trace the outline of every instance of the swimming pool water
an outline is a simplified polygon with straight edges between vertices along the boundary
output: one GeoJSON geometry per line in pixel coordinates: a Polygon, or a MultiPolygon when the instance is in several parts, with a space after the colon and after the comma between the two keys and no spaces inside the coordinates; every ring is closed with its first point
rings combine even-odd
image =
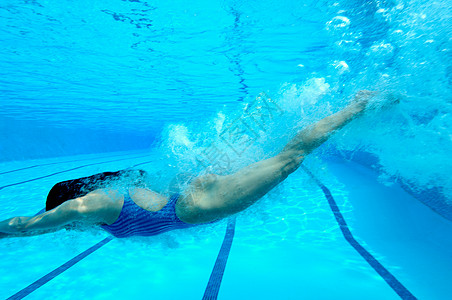
{"type": "MultiPolygon", "coordinates": [[[[238,216],[235,235],[219,294],[219,299],[232,299],[238,297],[269,299],[333,299],[398,299],[397,295],[352,247],[343,238],[321,189],[300,169],[284,183],[252,208],[238,216]]],[[[398,186],[386,187],[378,183],[375,172],[354,163],[341,160],[324,163],[315,159],[308,159],[305,164],[330,190],[357,240],[419,299],[444,299],[451,291],[447,281],[451,274],[450,269],[451,224],[410,196],[398,186]]],[[[93,299],[105,299],[113,297],[132,299],[151,297],[155,299],[201,299],[223,238],[225,222],[221,223],[187,230],[180,230],[149,238],[115,239],[32,293],[26,298],[39,299],[57,296],[62,299],[86,298],[93,299]]],[[[0,297],[7,298],[107,236],[104,232],[62,232],[23,239],[2,240],[2,258],[0,267],[3,271],[0,297]]],[[[2,175],[2,182],[12,183],[34,178],[38,172],[42,176],[73,168],[75,162],[64,163],[68,161],[79,160],[78,165],[97,164],[4,189],[0,196],[5,204],[0,217],[5,218],[13,214],[31,215],[44,206],[47,188],[60,176],[65,179],[131,165],[155,159],[151,153],[119,153],[108,157],[95,156],[45,160],[2,165],[2,172],[22,167],[47,163],[57,163],[50,168],[43,166],[2,175]]],[[[149,168],[153,164],[143,164],[143,169],[149,168]]]]}
{"type": "MultiPolygon", "coordinates": [[[[344,107],[358,89],[389,91],[401,100],[397,106],[376,110],[351,123],[307,159],[306,166],[330,190],[356,239],[419,299],[445,299],[452,293],[446,280],[450,277],[450,222],[452,214],[452,189],[449,172],[452,167],[451,69],[452,7],[448,0],[432,1],[420,0],[368,1],[344,0],[178,1],[119,0],[103,2],[83,1],[4,0],[0,5],[0,178],[1,218],[34,214],[43,207],[46,194],[56,182],[110,170],[118,170],[138,164],[152,174],[154,189],[165,194],[176,173],[188,172],[192,177],[207,172],[228,173],[276,153],[297,130],[344,107]],[[215,164],[207,169],[199,165],[213,145],[230,161],[226,167],[215,164]],[[273,106],[273,114],[264,121],[255,121],[266,105],[273,106]],[[263,91],[267,96],[255,99],[263,91]]],[[[254,206],[240,215],[219,298],[294,299],[397,299],[397,295],[345,240],[320,188],[302,169],[254,206]]],[[[201,298],[223,239],[226,222],[210,227],[171,233],[149,239],[113,240],[27,297],[32,298],[132,298],[153,297],[157,299],[201,298]]],[[[107,236],[100,232],[61,232],[27,239],[0,240],[2,247],[0,297],[8,297],[107,236]]]]}
{"type": "MultiPolygon", "coordinates": [[[[2,106],[0,124],[3,138],[0,150],[0,159],[4,161],[127,150],[146,149],[165,140],[164,132],[170,124],[181,124],[186,127],[190,141],[219,114],[228,116],[235,114],[264,90],[275,100],[286,104],[286,114],[280,120],[286,125],[272,135],[286,139],[294,133],[294,125],[304,125],[342,107],[356,91],[362,88],[396,92],[402,100],[398,108],[364,118],[333,143],[337,149],[354,151],[359,148],[377,155],[387,177],[403,179],[422,189],[436,188],[443,198],[442,202],[450,206],[451,189],[448,171],[452,166],[448,154],[452,151],[450,107],[451,83],[451,7],[447,1],[404,0],[390,1],[264,1],[141,1],[78,2],[64,1],[54,2],[9,0],[0,5],[0,44],[1,50],[0,61],[2,106]]],[[[282,143],[272,143],[269,137],[265,143],[280,147],[282,143]]]]}

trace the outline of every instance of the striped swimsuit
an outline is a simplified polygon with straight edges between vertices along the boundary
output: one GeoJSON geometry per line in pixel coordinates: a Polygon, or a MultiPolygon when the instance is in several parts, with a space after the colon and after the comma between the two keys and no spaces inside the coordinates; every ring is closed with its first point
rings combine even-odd
{"type": "Polygon", "coordinates": [[[186,228],[196,226],[196,224],[189,224],[182,221],[177,217],[175,210],[175,205],[179,196],[179,194],[172,195],[165,206],[161,210],[153,212],[152,211],[148,211],[138,206],[131,198],[128,191],[124,198],[124,204],[117,220],[112,225],[101,225],[102,228],[116,237],[123,238],[133,236],[153,236],[170,230],[186,228]]]}

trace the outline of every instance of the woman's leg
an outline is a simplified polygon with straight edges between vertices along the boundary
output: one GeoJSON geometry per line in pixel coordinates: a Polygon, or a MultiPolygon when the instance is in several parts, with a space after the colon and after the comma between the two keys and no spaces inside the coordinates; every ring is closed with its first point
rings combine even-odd
{"type": "Polygon", "coordinates": [[[295,155],[303,155],[305,156],[321,145],[335,132],[344,126],[363,112],[366,107],[369,99],[375,95],[375,92],[365,91],[361,91],[356,94],[354,101],[342,110],[321,120],[314,124],[300,131],[284,148],[281,153],[287,152],[291,152],[295,155]]]}
{"type": "Polygon", "coordinates": [[[209,177],[209,185],[204,185],[200,193],[198,188],[195,200],[192,196],[189,203],[185,203],[184,208],[188,208],[187,213],[180,212],[184,221],[195,223],[206,222],[225,217],[243,210],[250,206],[286,178],[300,166],[305,156],[323,143],[336,131],[358,116],[365,108],[368,100],[375,94],[367,91],[362,91],[357,94],[354,101],[341,111],[325,118],[299,132],[283,149],[279,154],[273,157],[250,165],[233,174],[225,176],[213,176],[214,181],[209,177]]]}

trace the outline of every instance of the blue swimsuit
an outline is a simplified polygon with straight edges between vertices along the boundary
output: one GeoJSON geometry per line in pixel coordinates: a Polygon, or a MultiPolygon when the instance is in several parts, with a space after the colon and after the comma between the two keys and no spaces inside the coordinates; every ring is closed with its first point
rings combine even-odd
{"type": "Polygon", "coordinates": [[[153,236],[171,230],[192,227],[197,225],[195,224],[189,224],[182,221],[177,217],[175,210],[175,205],[179,197],[179,194],[172,195],[165,206],[161,210],[153,212],[152,211],[148,211],[138,206],[130,197],[128,191],[124,198],[124,204],[117,220],[112,225],[102,225],[101,227],[116,237],[121,238],[133,236],[153,236]]]}

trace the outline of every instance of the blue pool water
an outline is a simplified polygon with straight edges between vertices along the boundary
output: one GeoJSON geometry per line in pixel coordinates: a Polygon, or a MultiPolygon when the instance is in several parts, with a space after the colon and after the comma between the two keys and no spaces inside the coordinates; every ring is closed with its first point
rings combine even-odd
{"type": "MultiPolygon", "coordinates": [[[[265,299],[333,299],[398,299],[397,294],[354,248],[343,237],[321,189],[304,171],[300,170],[253,208],[238,215],[235,235],[217,299],[233,299],[238,296],[265,299]]],[[[387,187],[377,182],[376,173],[361,165],[340,159],[324,162],[311,158],[304,164],[329,189],[356,239],[418,299],[445,299],[452,291],[448,282],[452,268],[450,255],[452,224],[409,195],[398,185],[387,187]]],[[[157,299],[202,299],[223,239],[226,226],[225,222],[187,230],[180,230],[149,238],[116,239],[103,246],[28,295],[28,299],[46,299],[56,295],[63,299],[85,298],[96,299],[118,298],[135,299],[150,297],[157,299]]],[[[1,170],[12,170],[31,165],[53,164],[2,175],[2,183],[10,184],[51,174],[56,170],[64,173],[2,189],[3,210],[0,216],[5,218],[11,215],[31,215],[42,207],[47,191],[55,181],[88,175],[105,169],[120,168],[159,158],[150,153],[117,153],[106,156],[93,155],[10,163],[4,163],[1,170]]],[[[62,232],[23,239],[2,240],[2,257],[0,267],[4,275],[0,284],[0,298],[6,298],[15,294],[109,236],[103,232],[62,232]]],[[[153,163],[140,165],[145,170],[153,163]]]]}
{"type": "MultiPolygon", "coordinates": [[[[211,276],[217,281],[222,278],[218,299],[409,299],[400,286],[419,299],[447,299],[452,293],[448,280],[451,276],[452,188],[449,172],[452,168],[451,65],[452,8],[448,1],[404,0],[384,1],[153,1],[80,1],[4,0],[0,5],[0,197],[3,204],[0,219],[18,215],[31,215],[43,208],[47,192],[56,182],[137,165],[152,174],[154,189],[165,194],[175,175],[184,172],[197,175],[207,172],[226,174],[276,153],[299,129],[342,108],[359,89],[389,91],[401,99],[399,105],[373,111],[354,121],[308,158],[304,166],[255,205],[237,216],[235,232],[223,277],[212,271],[225,236],[227,221],[188,230],[170,232],[157,237],[112,240],[26,296],[35,299],[57,298],[201,299],[211,276]],[[347,226],[342,223],[330,199],[334,200],[347,226]]],[[[109,236],[103,232],[60,232],[30,238],[0,240],[0,298],[8,298],[21,290],[109,236]]]]}

